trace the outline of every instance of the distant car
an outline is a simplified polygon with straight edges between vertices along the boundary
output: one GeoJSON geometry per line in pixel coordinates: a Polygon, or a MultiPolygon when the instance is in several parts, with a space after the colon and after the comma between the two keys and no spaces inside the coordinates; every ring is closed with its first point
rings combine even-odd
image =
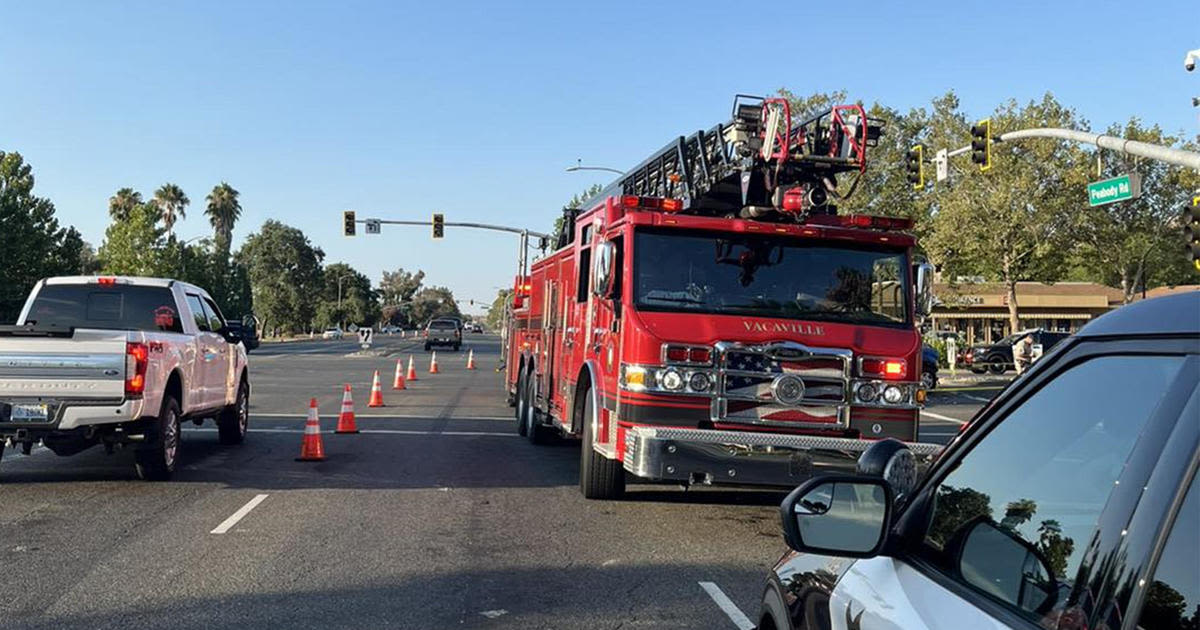
{"type": "Polygon", "coordinates": [[[461,321],[449,318],[438,318],[430,321],[424,332],[425,341],[424,345],[425,351],[430,351],[433,346],[450,346],[456,351],[460,349],[462,338],[461,321]]]}
{"type": "Polygon", "coordinates": [[[973,346],[965,351],[961,359],[962,364],[970,368],[973,373],[980,374],[990,371],[994,374],[1001,374],[1010,369],[1015,369],[1012,346],[1027,335],[1033,336],[1035,358],[1048,351],[1056,344],[1070,336],[1069,332],[1055,332],[1038,328],[1020,331],[1008,336],[993,344],[981,344],[973,346]]]}
{"type": "Polygon", "coordinates": [[[337,340],[342,339],[344,335],[343,331],[339,328],[334,328],[325,329],[322,334],[322,338],[327,340],[332,339],[337,340]]]}
{"type": "Polygon", "coordinates": [[[938,351],[934,348],[925,344],[922,349],[922,367],[920,383],[925,390],[932,390],[937,387],[938,379],[939,355],[938,351]]]}
{"type": "Polygon", "coordinates": [[[922,473],[904,444],[882,439],[860,457],[858,475],[818,474],[795,489],[780,505],[787,552],[769,574],[757,620],[759,630],[827,630],[831,628],[949,628],[1170,629],[1195,628],[1200,590],[1200,524],[1200,480],[1196,479],[1200,436],[1200,291],[1139,301],[1097,318],[1036,364],[967,425],[922,473]]]}
{"type": "Polygon", "coordinates": [[[467,325],[467,329],[472,333],[482,333],[483,329],[481,325],[477,323],[472,323],[467,325]]]}

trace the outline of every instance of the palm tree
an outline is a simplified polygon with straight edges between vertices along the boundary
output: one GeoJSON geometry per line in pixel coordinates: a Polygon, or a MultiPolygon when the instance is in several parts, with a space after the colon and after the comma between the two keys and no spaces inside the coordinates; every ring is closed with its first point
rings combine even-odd
{"type": "Polygon", "coordinates": [[[238,198],[240,193],[224,181],[213,188],[212,192],[206,197],[207,205],[205,212],[213,226],[218,249],[222,251],[228,252],[230,246],[233,227],[240,216],[241,208],[238,198]]]}
{"type": "Polygon", "coordinates": [[[143,204],[143,201],[140,193],[127,186],[118,190],[109,200],[109,209],[110,215],[114,220],[121,221],[128,219],[133,210],[139,205],[143,204]]]}
{"type": "Polygon", "coordinates": [[[190,200],[185,193],[178,185],[168,182],[160,187],[154,194],[153,202],[161,214],[161,218],[168,234],[168,239],[173,233],[173,226],[177,221],[186,217],[186,206],[190,205],[190,200]]]}

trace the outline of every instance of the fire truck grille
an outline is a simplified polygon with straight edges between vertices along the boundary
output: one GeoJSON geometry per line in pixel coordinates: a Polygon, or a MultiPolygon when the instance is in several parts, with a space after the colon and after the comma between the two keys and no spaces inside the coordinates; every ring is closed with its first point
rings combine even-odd
{"type": "Polygon", "coordinates": [[[789,342],[753,346],[725,343],[717,344],[717,358],[718,376],[712,411],[713,422],[730,422],[790,426],[811,425],[815,428],[834,428],[848,425],[848,408],[847,401],[852,352],[844,350],[813,348],[789,342]],[[782,383],[790,386],[780,389],[782,383]]]}

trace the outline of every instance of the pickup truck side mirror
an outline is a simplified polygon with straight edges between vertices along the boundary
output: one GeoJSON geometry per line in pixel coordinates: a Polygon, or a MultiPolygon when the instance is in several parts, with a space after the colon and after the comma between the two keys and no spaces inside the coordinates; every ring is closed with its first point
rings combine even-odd
{"type": "Polygon", "coordinates": [[[231,328],[227,326],[220,329],[219,333],[229,344],[236,344],[243,341],[242,333],[240,330],[231,328]]]}

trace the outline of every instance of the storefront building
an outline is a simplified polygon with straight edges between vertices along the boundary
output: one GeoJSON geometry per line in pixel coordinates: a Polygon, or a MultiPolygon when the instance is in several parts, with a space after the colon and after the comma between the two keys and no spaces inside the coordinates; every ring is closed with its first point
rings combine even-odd
{"type": "MultiPolygon", "coordinates": [[[[1089,282],[1062,282],[1051,284],[1032,282],[1020,282],[1016,288],[1020,330],[1039,328],[1056,331],[1075,332],[1090,320],[1122,305],[1123,299],[1121,290],[1089,282]]],[[[930,328],[944,336],[953,333],[962,341],[970,345],[980,343],[993,343],[1012,333],[1009,322],[1008,297],[1002,283],[974,283],[970,284],[934,284],[935,303],[930,320],[930,328]]]]}

